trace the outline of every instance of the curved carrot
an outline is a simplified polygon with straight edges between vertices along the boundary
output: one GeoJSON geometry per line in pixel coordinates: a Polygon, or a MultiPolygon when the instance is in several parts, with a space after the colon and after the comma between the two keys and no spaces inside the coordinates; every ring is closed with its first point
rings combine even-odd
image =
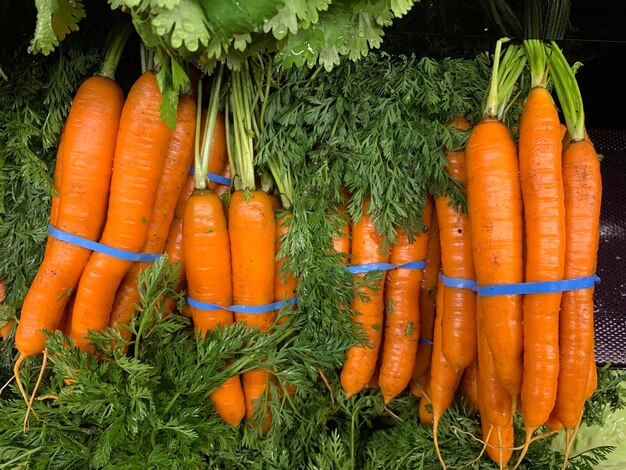
{"type": "Polygon", "coordinates": [[[442,351],[443,334],[442,327],[442,320],[444,313],[443,301],[445,297],[445,291],[447,287],[440,283],[437,292],[437,314],[435,320],[432,355],[430,370],[429,390],[432,407],[433,421],[433,432],[435,448],[439,459],[445,469],[445,464],[441,455],[438,443],[438,435],[437,431],[440,418],[452,402],[461,377],[462,371],[458,371],[449,364],[442,351]]]}
{"type": "MultiPolygon", "coordinates": [[[[368,345],[356,345],[348,349],[340,379],[347,398],[359,392],[366,386],[373,374],[376,365],[380,343],[382,335],[383,311],[384,275],[381,280],[374,283],[377,290],[373,290],[368,286],[361,286],[357,288],[358,292],[368,297],[365,301],[356,296],[352,303],[352,308],[357,314],[353,320],[359,323],[363,328],[369,343],[368,345]]],[[[369,201],[367,198],[363,204],[363,211],[360,220],[352,226],[352,240],[351,261],[353,265],[388,262],[389,253],[381,253],[382,247],[382,237],[376,230],[375,226],[368,213],[369,201]]],[[[354,276],[357,281],[364,275],[358,274],[354,276]]]]}
{"type": "MultiPolygon", "coordinates": [[[[444,332],[443,339],[443,353],[451,366],[458,370],[462,370],[473,362],[476,355],[475,294],[472,290],[450,287],[446,287],[443,308],[442,327],[444,332]]],[[[443,196],[436,199],[437,211],[440,232],[442,273],[449,277],[464,279],[475,280],[470,223],[468,215],[456,210],[449,197],[443,196]]],[[[466,183],[466,172],[465,151],[445,151],[448,162],[447,170],[452,177],[462,183],[466,183]]],[[[458,129],[466,130],[470,129],[470,122],[464,119],[456,119],[452,121],[458,129]]]]}
{"type": "MultiPolygon", "coordinates": [[[[92,240],[100,238],[106,212],[117,131],[123,104],[123,92],[114,80],[96,75],[86,80],[76,93],[64,128],[64,145],[61,182],[61,202],[58,208],[57,229],[92,240]]],[[[28,356],[43,351],[45,338],[41,333],[42,329],[55,330],[67,304],[69,292],[75,288],[91,252],[87,249],[55,239],[49,242],[49,249],[25,298],[16,335],[16,345],[21,354],[28,356]]]]}
{"type": "MultiPolygon", "coordinates": [[[[212,190],[195,190],[188,201],[184,212],[183,233],[185,248],[184,252],[188,290],[189,296],[198,301],[226,306],[231,305],[233,294],[231,279],[230,245],[223,205],[219,197],[212,190]]],[[[239,375],[227,379],[211,396],[217,412],[224,421],[232,425],[238,425],[245,415],[245,401],[239,375]]],[[[205,311],[191,307],[194,326],[204,335],[219,325],[224,326],[233,324],[233,313],[227,310],[217,310],[205,311]]]]}
{"type": "MultiPolygon", "coordinates": [[[[522,235],[523,231],[521,193],[518,177],[517,149],[509,131],[502,122],[485,118],[471,132],[466,149],[468,185],[467,194],[476,276],[479,285],[489,285],[519,283],[523,281],[522,250],[522,235]]],[[[485,321],[485,335],[489,344],[498,379],[514,398],[520,393],[523,372],[522,361],[522,295],[502,295],[483,298],[485,321]]]]}
{"type": "Polygon", "coordinates": [[[422,390],[417,383],[424,383],[430,363],[432,354],[432,345],[424,342],[428,341],[432,342],[433,335],[438,279],[441,263],[441,255],[438,219],[435,205],[433,211],[428,245],[425,256],[426,264],[421,284],[419,300],[420,310],[420,337],[422,341],[418,345],[414,367],[410,384],[412,392],[417,396],[421,396],[422,390]]]}
{"type": "MultiPolygon", "coordinates": [[[[130,91],[122,112],[116,146],[107,221],[100,242],[108,246],[135,252],[140,251],[145,244],[161,171],[164,163],[170,131],[166,123],[161,120],[160,112],[161,94],[154,73],[147,71],[136,81],[130,91]]],[[[86,337],[89,330],[99,330],[107,326],[116,291],[122,279],[133,263],[97,252],[91,255],[79,282],[72,320],[71,335],[76,345],[83,349],[90,345],[86,337]]]]}
{"type": "MultiPolygon", "coordinates": [[[[274,214],[270,197],[262,191],[258,190],[248,192],[249,198],[244,190],[237,190],[231,197],[229,208],[229,232],[231,248],[233,288],[233,302],[238,305],[257,306],[272,303],[274,298],[275,244],[276,240],[274,214]]],[[[256,369],[243,374],[242,380],[246,404],[246,419],[251,419],[254,414],[256,402],[266,390],[268,383],[268,371],[264,369],[256,369]]],[[[274,310],[259,314],[236,313],[236,321],[243,322],[262,331],[267,330],[273,322],[275,315],[274,310]]],[[[268,426],[271,418],[268,413],[264,426],[268,426]]]]}
{"type": "MultiPolygon", "coordinates": [[[[562,151],[561,132],[557,110],[547,89],[540,81],[530,92],[522,113],[519,138],[520,177],[524,208],[525,230],[525,282],[556,281],[563,279],[565,251],[565,216],[561,156],[562,151]]],[[[561,293],[525,294],[523,301],[524,358],[521,394],[523,420],[526,430],[526,440],[518,461],[523,459],[534,431],[548,420],[555,403],[559,366],[559,337],[558,328],[561,293]]],[[[525,44],[530,58],[545,53],[543,45],[539,40],[526,40],[525,44]]],[[[545,77],[545,68],[539,72],[545,77]]]]}
{"type": "MultiPolygon", "coordinates": [[[[383,395],[384,402],[387,403],[406,388],[412,376],[418,344],[420,325],[419,296],[423,274],[422,270],[398,268],[388,272],[385,284],[385,297],[386,307],[384,329],[384,340],[381,348],[382,356],[378,382],[383,395]]],[[[429,199],[423,209],[424,232],[418,235],[413,242],[409,241],[407,232],[398,229],[397,244],[392,247],[390,255],[390,263],[396,265],[416,261],[424,260],[428,245],[430,224],[432,219],[432,203],[429,199]]]]}
{"type": "MultiPolygon", "coordinates": [[[[194,149],[196,103],[187,95],[180,95],[175,130],[171,133],[167,146],[167,150],[150,217],[147,237],[141,251],[149,253],[158,253],[163,252],[167,236],[174,217],[175,207],[189,174],[189,169],[193,161],[194,149]]],[[[135,263],[126,274],[116,293],[109,319],[109,326],[118,327],[121,335],[126,341],[130,341],[130,331],[118,326],[128,325],[135,312],[135,305],[140,302],[138,279],[140,273],[151,264],[148,263],[135,263]]]]}

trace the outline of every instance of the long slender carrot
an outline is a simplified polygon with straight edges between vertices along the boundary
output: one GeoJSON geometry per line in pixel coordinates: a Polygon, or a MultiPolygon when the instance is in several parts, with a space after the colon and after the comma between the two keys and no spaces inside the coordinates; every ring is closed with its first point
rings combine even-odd
{"type": "MultiPolygon", "coordinates": [[[[142,248],[142,252],[153,253],[159,253],[163,251],[168,233],[174,216],[174,210],[187,178],[194,154],[194,145],[196,122],[196,104],[189,95],[181,95],[179,99],[175,131],[171,133],[167,146],[165,160],[158,185],[152,211],[149,220],[147,239],[142,248]]],[[[138,279],[140,274],[150,263],[135,263],[126,274],[117,291],[110,315],[109,326],[119,327],[121,336],[126,340],[130,340],[130,331],[119,326],[129,323],[135,312],[135,305],[140,302],[138,279]]]]}
{"type": "MultiPolygon", "coordinates": [[[[399,268],[388,272],[385,284],[385,298],[386,306],[384,330],[384,339],[382,348],[382,357],[378,381],[383,395],[384,402],[387,403],[406,388],[412,376],[417,351],[420,327],[419,295],[424,271],[399,268]]],[[[423,209],[424,232],[418,235],[413,242],[409,241],[407,232],[398,230],[397,244],[392,247],[390,255],[390,263],[396,265],[417,261],[424,260],[428,245],[433,204],[429,199],[423,209]]]]}
{"type": "MultiPolygon", "coordinates": [[[[170,131],[166,123],[161,120],[159,108],[161,101],[161,93],[154,73],[148,70],[136,81],[130,91],[122,112],[116,145],[107,220],[100,242],[108,246],[134,252],[140,251],[145,244],[161,171],[164,165],[170,131]]],[[[107,326],[116,291],[125,274],[132,267],[132,262],[112,257],[95,251],[90,257],[79,283],[72,320],[71,337],[82,350],[90,346],[86,336],[89,330],[99,330],[107,326]]]]}
{"type": "Polygon", "coordinates": [[[433,433],[435,448],[439,459],[444,469],[446,468],[445,464],[439,449],[438,440],[438,425],[441,417],[445,411],[451,404],[462,375],[462,371],[457,370],[449,364],[442,351],[443,334],[442,327],[442,320],[444,313],[444,308],[443,301],[445,297],[445,291],[447,287],[440,283],[437,292],[437,314],[435,319],[435,323],[433,341],[432,358],[430,368],[430,374],[429,387],[433,418],[433,433]]]}
{"type": "MultiPolygon", "coordinates": [[[[582,99],[576,80],[560,49],[552,42],[550,68],[572,141],[565,147],[563,153],[563,179],[565,199],[565,279],[590,276],[595,273],[599,236],[599,224],[602,188],[599,159],[592,144],[585,136],[584,115],[582,99]]],[[[594,336],[593,307],[593,288],[563,292],[559,324],[560,368],[555,409],[556,416],[569,434],[577,426],[582,414],[593,358],[594,336]]],[[[571,438],[566,450],[566,456],[571,446],[571,438]]]]}
{"type": "Polygon", "coordinates": [[[435,314],[437,286],[441,263],[441,256],[438,217],[434,206],[430,230],[429,241],[425,257],[426,265],[420,289],[420,336],[421,340],[418,345],[414,367],[410,384],[412,392],[417,396],[421,396],[423,386],[417,386],[425,381],[432,354],[432,344],[435,314]]]}
{"type": "MultiPolygon", "coordinates": [[[[115,58],[112,65],[105,60],[104,75],[91,77],[81,85],[74,98],[65,124],[63,140],[61,188],[56,228],[72,234],[93,240],[99,239],[106,213],[113,158],[120,117],[124,101],[123,92],[113,78],[115,58]]],[[[16,334],[16,345],[22,356],[15,368],[16,373],[24,358],[43,351],[45,338],[40,332],[45,329],[52,331],[57,327],[68,300],[69,294],[76,286],[91,252],[87,249],[53,238],[49,244],[49,249],[23,303],[19,325],[16,334]]]]}
{"type": "MultiPolygon", "coordinates": [[[[538,40],[525,40],[524,44],[531,68],[532,87],[522,113],[519,138],[520,177],[524,208],[525,230],[525,282],[556,281],[563,279],[565,254],[565,207],[564,202],[561,155],[562,151],[561,132],[557,110],[545,85],[547,60],[543,43],[538,40]]],[[[555,403],[559,366],[559,337],[558,328],[561,293],[525,294],[523,301],[524,358],[521,394],[523,419],[526,430],[526,440],[518,461],[523,459],[534,431],[548,420],[555,403]]]]}
{"type": "MultiPolygon", "coordinates": [[[[369,345],[357,345],[348,349],[340,379],[347,398],[361,391],[368,383],[375,369],[382,335],[383,315],[384,276],[374,283],[375,290],[366,285],[356,288],[360,294],[367,296],[367,301],[356,295],[351,305],[357,315],[353,320],[361,325],[367,337],[369,345]]],[[[389,252],[382,252],[382,237],[377,231],[375,225],[368,214],[369,200],[365,199],[363,203],[362,216],[352,227],[352,237],[351,260],[353,265],[388,262],[389,258],[389,252]]],[[[355,279],[362,278],[363,274],[356,274],[355,279]]]]}
{"type": "MultiPolygon", "coordinates": [[[[508,129],[501,119],[510,94],[525,63],[525,58],[519,47],[513,46],[508,47],[500,69],[500,53],[502,41],[498,41],[487,107],[482,120],[471,132],[466,148],[467,170],[467,196],[472,238],[473,256],[478,284],[482,286],[487,285],[518,283],[523,282],[522,247],[523,221],[516,146],[508,129]],[[505,84],[499,83],[501,74],[508,78],[505,84]]],[[[484,298],[485,331],[499,380],[513,397],[518,397],[521,387],[523,369],[522,362],[522,322],[521,295],[502,295],[484,298]]]]}
{"type": "MultiPolygon", "coordinates": [[[[442,327],[444,332],[443,339],[443,353],[451,366],[458,370],[462,370],[473,362],[476,355],[475,294],[472,290],[447,286],[445,290],[446,294],[443,301],[442,327]]],[[[468,215],[461,212],[454,207],[449,197],[441,196],[436,199],[437,211],[441,242],[441,252],[442,272],[445,276],[462,279],[475,280],[474,266],[472,256],[471,229],[468,215]]],[[[451,176],[462,183],[466,183],[466,172],[465,151],[445,151],[448,162],[447,170],[451,176]]],[[[454,119],[453,124],[459,129],[466,130],[470,129],[470,122],[464,119],[454,119]]]]}

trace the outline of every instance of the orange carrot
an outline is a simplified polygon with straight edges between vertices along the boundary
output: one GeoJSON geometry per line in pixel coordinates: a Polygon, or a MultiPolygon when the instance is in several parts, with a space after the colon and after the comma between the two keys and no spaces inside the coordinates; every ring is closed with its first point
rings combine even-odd
{"type": "Polygon", "coordinates": [[[514,427],[512,421],[501,429],[496,429],[486,418],[481,415],[481,425],[483,437],[486,443],[486,449],[489,456],[501,469],[506,467],[512,455],[512,449],[514,445],[514,427]]]}
{"type": "MultiPolygon", "coordinates": [[[[444,332],[443,339],[443,354],[454,369],[461,370],[470,365],[476,356],[475,294],[472,290],[452,287],[445,287],[446,294],[443,301],[443,308],[442,327],[444,332]]],[[[445,276],[462,279],[475,280],[469,217],[453,206],[450,198],[446,196],[440,196],[436,200],[441,243],[441,254],[442,272],[445,276]]],[[[452,177],[462,183],[466,183],[465,151],[445,151],[448,162],[447,170],[452,177]]],[[[470,129],[470,123],[464,119],[456,119],[452,121],[458,129],[466,130],[470,129]]]]}
{"type": "Polygon", "coordinates": [[[429,241],[425,257],[426,265],[421,283],[419,300],[420,308],[420,335],[421,341],[418,345],[414,367],[410,384],[412,392],[417,396],[421,396],[423,387],[417,385],[425,383],[432,354],[432,345],[426,342],[432,342],[433,335],[436,301],[436,294],[441,262],[441,256],[438,219],[435,206],[433,212],[430,228],[429,241]]]}
{"type": "MultiPolygon", "coordinates": [[[[500,55],[503,39],[497,45],[488,99],[483,119],[472,129],[466,148],[467,180],[467,200],[471,231],[473,257],[478,285],[483,286],[523,282],[522,241],[523,227],[521,195],[516,147],[510,132],[502,121],[504,110],[517,79],[525,64],[525,56],[518,46],[509,46],[501,65],[500,55]]],[[[522,295],[499,295],[483,298],[485,333],[493,359],[498,379],[514,399],[518,396],[521,388],[523,370],[522,361],[522,295]]]]}
{"type": "Polygon", "coordinates": [[[478,367],[477,358],[463,372],[459,386],[459,391],[465,402],[466,408],[474,413],[478,413],[478,367]]]}
{"type": "MultiPolygon", "coordinates": [[[[14,318],[9,318],[4,326],[0,327],[0,337],[5,340],[9,335],[12,329],[15,322],[14,318]]],[[[6,279],[0,279],[0,306],[6,297],[5,289],[6,279]]]]}
{"type": "MultiPolygon", "coordinates": [[[[419,296],[423,274],[422,270],[398,268],[388,272],[385,284],[385,295],[386,309],[384,329],[384,340],[382,348],[382,358],[378,381],[386,404],[406,388],[412,376],[417,351],[420,327],[419,296]]],[[[409,241],[407,232],[398,230],[397,244],[391,248],[390,263],[396,265],[411,262],[424,260],[428,245],[430,224],[432,219],[432,203],[429,199],[423,209],[424,232],[418,235],[413,242],[409,241]]]]}
{"type": "MultiPolygon", "coordinates": [[[[547,59],[543,45],[540,40],[525,40],[524,44],[531,66],[532,87],[522,113],[519,138],[520,177],[524,208],[525,230],[525,282],[558,281],[563,279],[565,251],[565,213],[561,158],[562,149],[558,114],[551,97],[545,86],[547,59]]],[[[558,327],[561,293],[525,294],[523,301],[523,324],[524,346],[523,378],[521,391],[522,415],[526,431],[526,440],[518,461],[523,459],[534,431],[548,420],[555,403],[559,364],[559,340],[558,327]]]]}
{"type": "MultiPolygon", "coordinates": [[[[351,306],[357,315],[353,320],[361,325],[367,338],[369,344],[365,345],[359,344],[348,349],[340,379],[347,398],[361,391],[367,384],[372,376],[376,365],[382,333],[383,317],[383,311],[384,275],[380,281],[375,282],[376,291],[368,286],[359,286],[357,291],[369,298],[365,301],[355,296],[351,306]]],[[[368,213],[369,200],[365,199],[363,205],[363,211],[360,220],[353,225],[352,232],[352,264],[357,265],[388,262],[389,252],[382,253],[382,239],[368,213]]],[[[362,273],[355,275],[356,282],[363,277],[362,273]]]]}
{"type": "MultiPolygon", "coordinates": [[[[152,212],[149,218],[149,227],[146,241],[141,251],[149,253],[159,253],[163,252],[169,230],[172,223],[175,207],[189,173],[189,169],[192,163],[195,133],[196,105],[189,95],[181,95],[179,99],[176,126],[169,139],[164,163],[157,189],[153,206],[152,212]]],[[[135,307],[140,301],[138,281],[139,274],[151,264],[147,263],[135,263],[126,274],[117,291],[110,314],[109,325],[118,328],[121,335],[126,341],[130,341],[130,331],[119,326],[128,325],[135,312],[135,307]]]]}
{"type": "MultiPolygon", "coordinates": [[[[145,244],[161,171],[164,165],[170,130],[161,118],[159,109],[162,97],[154,73],[147,71],[137,80],[130,91],[123,109],[116,143],[111,191],[106,224],[100,242],[108,246],[134,252],[140,251],[145,244]]],[[[116,291],[125,274],[132,267],[132,262],[112,257],[95,251],[90,257],[79,283],[72,319],[71,335],[76,345],[83,349],[90,345],[86,337],[89,330],[99,330],[107,326],[116,291]]]]}
{"type": "Polygon", "coordinates": [[[445,469],[445,464],[441,455],[438,443],[438,435],[437,431],[440,418],[452,402],[461,377],[462,371],[458,371],[449,364],[442,351],[443,334],[442,327],[442,320],[444,313],[443,301],[445,297],[445,291],[447,287],[440,283],[437,290],[437,314],[435,320],[432,355],[430,370],[429,390],[432,407],[433,421],[433,432],[435,448],[439,459],[445,469]]]}

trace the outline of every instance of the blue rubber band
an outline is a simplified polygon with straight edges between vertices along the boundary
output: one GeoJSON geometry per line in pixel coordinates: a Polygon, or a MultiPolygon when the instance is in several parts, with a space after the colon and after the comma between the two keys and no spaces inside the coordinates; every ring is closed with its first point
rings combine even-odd
{"type": "Polygon", "coordinates": [[[410,269],[421,270],[425,268],[425,261],[413,261],[415,262],[410,262],[396,265],[387,263],[374,263],[359,265],[349,266],[344,269],[353,274],[358,274],[370,272],[375,271],[384,271],[396,269],[410,269]]]}
{"type": "Polygon", "coordinates": [[[597,283],[600,282],[600,278],[596,275],[585,277],[555,281],[532,282],[486,286],[476,286],[477,295],[484,297],[504,295],[525,294],[532,294],[555,293],[591,288],[597,283]]]}
{"type": "Polygon", "coordinates": [[[256,306],[237,305],[229,306],[221,306],[216,304],[200,302],[188,296],[187,298],[187,302],[191,307],[207,311],[222,310],[226,310],[237,313],[252,314],[260,314],[280,309],[286,304],[294,305],[298,302],[296,298],[291,298],[264,305],[256,306]]]}
{"type": "MultiPolygon", "coordinates": [[[[232,184],[232,180],[226,177],[216,174],[209,172],[208,171],[207,176],[209,180],[222,185],[231,186],[232,184]]],[[[191,167],[190,170],[190,174],[194,175],[195,173],[195,167],[191,167]]]]}
{"type": "Polygon", "coordinates": [[[112,247],[93,241],[68,233],[49,225],[48,228],[48,234],[57,239],[72,244],[113,257],[127,261],[138,262],[154,262],[160,258],[161,254],[140,253],[132,252],[112,247]]]}
{"type": "Polygon", "coordinates": [[[431,341],[420,337],[418,341],[419,343],[420,344],[427,345],[431,345],[435,344],[431,341]]]}
{"type": "Polygon", "coordinates": [[[439,278],[443,285],[447,287],[451,287],[455,288],[475,290],[477,286],[477,282],[473,280],[457,278],[454,278],[446,276],[442,273],[440,273],[439,278]]]}

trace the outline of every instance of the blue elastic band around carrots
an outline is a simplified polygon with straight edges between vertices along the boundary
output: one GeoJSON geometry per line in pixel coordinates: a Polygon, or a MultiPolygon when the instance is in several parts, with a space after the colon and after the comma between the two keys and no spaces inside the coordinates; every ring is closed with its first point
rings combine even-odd
{"type": "Polygon", "coordinates": [[[476,281],[464,279],[452,278],[446,276],[440,273],[440,279],[444,286],[470,289],[476,292],[478,296],[484,297],[504,295],[531,294],[536,294],[557,293],[582,289],[592,288],[595,284],[600,282],[600,278],[596,275],[557,281],[549,281],[518,283],[486,286],[481,286],[477,285],[476,281]]]}
{"type": "Polygon", "coordinates": [[[56,239],[82,247],[87,249],[105,254],[109,256],[127,261],[138,262],[154,262],[160,258],[162,254],[137,253],[115,248],[68,233],[49,225],[48,228],[48,234],[56,239]]]}
{"type": "Polygon", "coordinates": [[[264,305],[254,306],[241,305],[225,306],[209,303],[201,302],[187,296],[187,302],[191,307],[207,311],[222,310],[226,310],[237,313],[252,314],[260,314],[280,309],[286,304],[294,305],[298,302],[296,298],[291,298],[264,305]]]}
{"type": "MultiPolygon", "coordinates": [[[[232,185],[232,180],[223,176],[209,172],[207,174],[208,179],[213,182],[223,185],[230,186],[232,185]]],[[[195,168],[191,166],[190,170],[190,174],[194,175],[195,173],[195,168]]]]}
{"type": "Polygon", "coordinates": [[[354,274],[358,274],[365,273],[375,271],[384,271],[396,269],[410,269],[421,270],[425,268],[425,261],[415,261],[396,265],[387,263],[373,263],[365,264],[361,265],[349,266],[344,269],[349,272],[354,274]]]}

